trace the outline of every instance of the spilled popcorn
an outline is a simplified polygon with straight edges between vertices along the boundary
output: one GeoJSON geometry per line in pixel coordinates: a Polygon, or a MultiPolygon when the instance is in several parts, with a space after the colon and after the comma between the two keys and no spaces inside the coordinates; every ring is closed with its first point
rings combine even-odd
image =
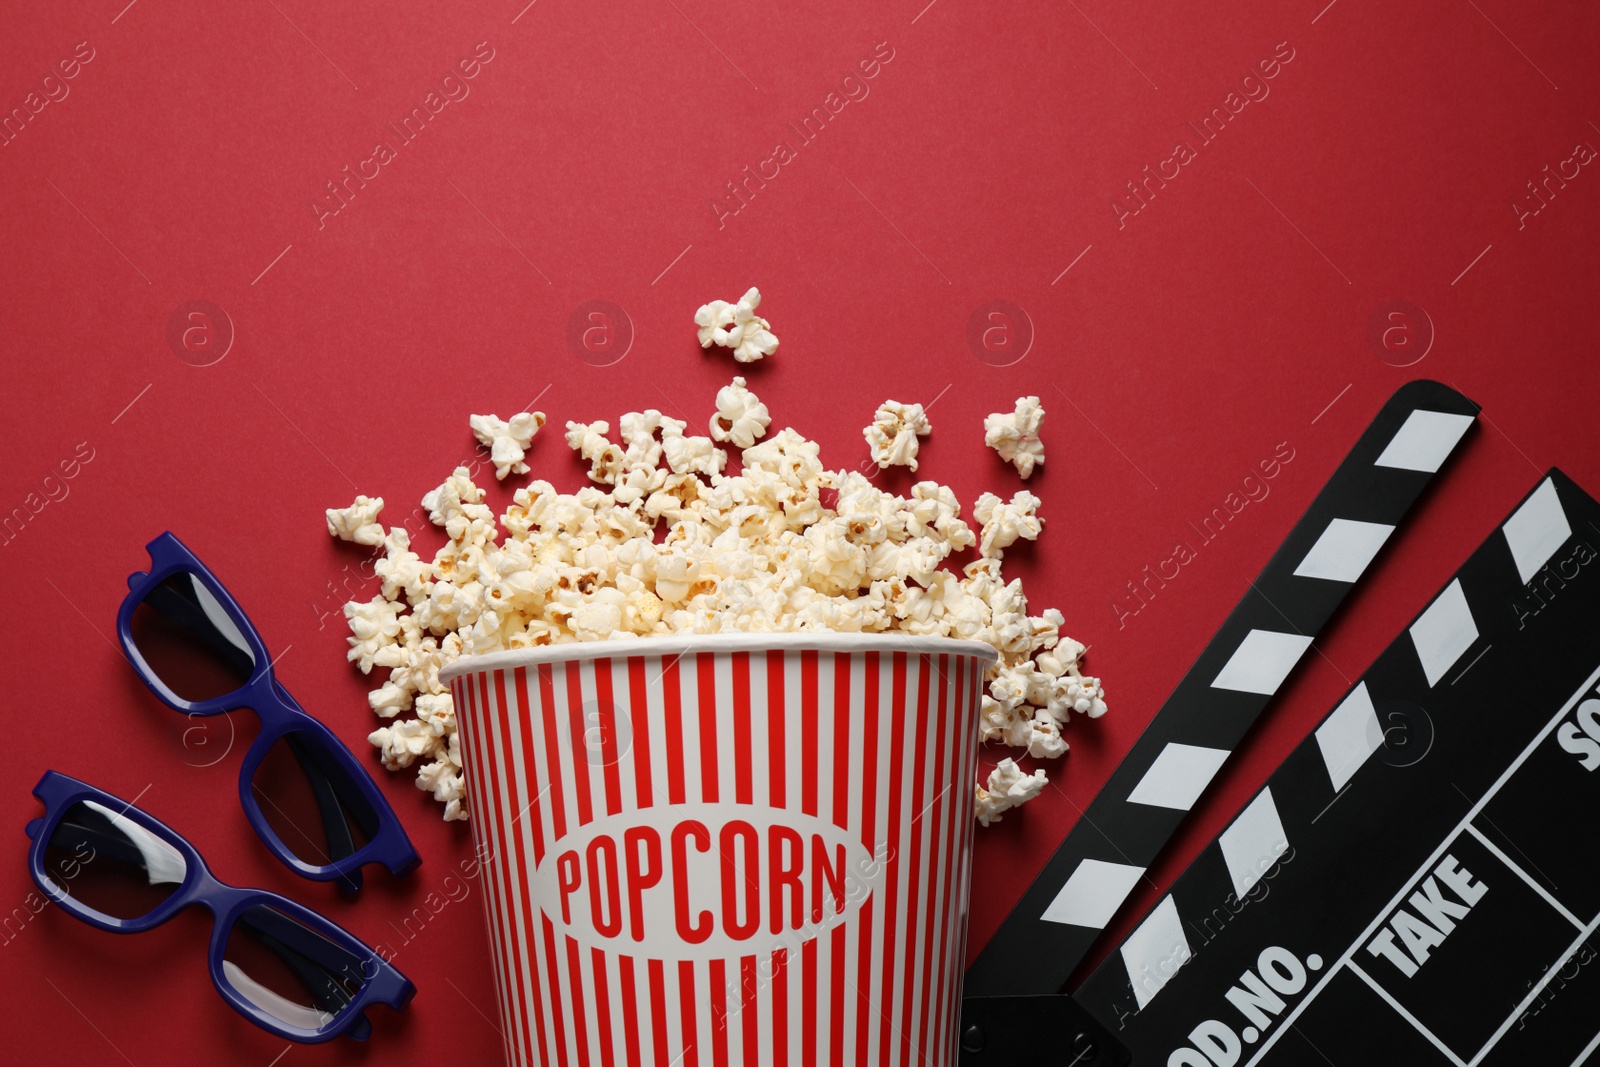
{"type": "MultiPolygon", "coordinates": [[[[916,482],[905,497],[881,490],[859,472],[826,470],[817,445],[789,427],[770,432],[771,413],[740,377],[718,391],[707,437],[688,435],[688,424],[653,409],[621,415],[614,436],[609,421],[566,422],[565,443],[587,463],[592,484],[569,495],[538,479],[516,490],[511,506],[496,517],[466,468],[459,468],[421,500],[429,522],[443,529],[448,542],[428,561],[412,550],[409,531],[377,523],[382,498],[360,497],[348,508],[327,511],[330,534],[383,549],[374,567],[382,588],[370,601],[347,603],[348,657],[363,673],[388,672],[367,700],[383,724],[369,738],[390,770],[416,767],[417,785],[445,805],[446,820],[467,818],[452,696],[438,678],[440,669],[462,655],[627,637],[736,632],[900,632],[984,641],[999,652],[980,711],[981,739],[1020,748],[1036,759],[1056,759],[1069,748],[1061,732],[1073,714],[1096,718],[1106,711],[1100,681],[1080,671],[1084,647],[1061,632],[1064,616],[1054,608],[1030,616],[1021,581],[1002,576],[1003,554],[1016,541],[1040,536],[1039,498],[1023,490],[1007,501],[986,492],[973,508],[979,531],[968,525],[952,490],[933,481],[916,482]],[[981,551],[958,571],[945,566],[975,547],[981,551]],[[726,474],[730,453],[738,457],[739,473],[726,474]]],[[[1043,769],[1028,775],[1008,758],[976,790],[978,819],[985,825],[1038,794],[1048,780],[1043,769]]],[[[475,416],[471,428],[492,452],[497,470],[516,471],[526,444],[544,417],[529,424],[475,416]]]]}
{"type": "Polygon", "coordinates": [[[327,527],[331,536],[369,546],[378,546],[384,543],[383,527],[375,521],[384,504],[383,499],[358,495],[351,507],[326,510],[327,527]]]}
{"type": "Polygon", "coordinates": [[[917,470],[918,437],[930,435],[932,427],[921,404],[905,404],[892,400],[887,400],[875,411],[873,423],[863,428],[863,433],[874,462],[881,466],[908,466],[913,472],[917,470]]]}
{"type": "Polygon", "coordinates": [[[1002,459],[1013,464],[1019,476],[1026,480],[1045,459],[1043,444],[1039,434],[1045,412],[1037,396],[1028,396],[1017,399],[1013,413],[998,412],[987,415],[984,420],[985,444],[998,452],[1002,459]]]}
{"type": "Polygon", "coordinates": [[[696,309],[695,318],[701,348],[709,348],[713,344],[733,350],[735,360],[741,363],[755,362],[777,351],[779,340],[771,333],[769,321],[754,314],[761,301],[761,293],[753,286],[734,305],[718,299],[696,309]]]}
{"type": "Polygon", "coordinates": [[[716,414],[712,417],[709,428],[712,438],[719,442],[729,442],[742,449],[752,447],[757,439],[764,436],[771,420],[767,407],[747,387],[744,377],[735,377],[729,386],[721,387],[716,396],[716,414]]]}
{"type": "Polygon", "coordinates": [[[1001,761],[990,774],[986,783],[976,788],[975,816],[980,824],[986,827],[1001,820],[1002,813],[1018,806],[1039,795],[1047,781],[1044,770],[1038,770],[1033,775],[1024,774],[1012,758],[1001,761]]]}
{"type": "Polygon", "coordinates": [[[1042,520],[1035,513],[1041,501],[1035,495],[1023,490],[1016,493],[1008,504],[990,492],[981,494],[974,506],[974,515],[981,525],[980,538],[980,554],[984,557],[998,558],[1004,550],[1020,539],[1036,540],[1042,531],[1042,520]]]}
{"type": "Polygon", "coordinates": [[[472,415],[469,420],[470,427],[478,442],[490,450],[497,480],[504,480],[508,473],[525,474],[530,470],[524,459],[534,436],[547,420],[543,412],[520,412],[507,421],[492,415],[472,415]]]}

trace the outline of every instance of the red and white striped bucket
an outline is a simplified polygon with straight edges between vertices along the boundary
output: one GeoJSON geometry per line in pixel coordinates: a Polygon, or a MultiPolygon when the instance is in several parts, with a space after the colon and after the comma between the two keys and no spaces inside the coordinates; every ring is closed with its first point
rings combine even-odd
{"type": "Polygon", "coordinates": [[[798,1067],[953,1064],[965,946],[980,681],[995,652],[982,643],[905,635],[738,635],[608,641],[463,658],[442,672],[454,694],[476,843],[486,859],[486,900],[508,1063],[568,1067],[798,1067]]]}

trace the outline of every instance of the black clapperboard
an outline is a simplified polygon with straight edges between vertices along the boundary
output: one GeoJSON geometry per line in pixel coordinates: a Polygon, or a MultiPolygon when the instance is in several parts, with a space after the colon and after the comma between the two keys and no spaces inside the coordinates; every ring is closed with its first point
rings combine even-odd
{"type": "Polygon", "coordinates": [[[1062,986],[1295,664],[1474,423],[1477,406],[1437,382],[1411,382],[1390,399],[969,972],[963,1011],[962,1064],[997,1063],[1024,1056],[1046,1063],[1238,1067],[1294,1065],[1578,1065],[1600,1050],[1600,520],[1600,504],[1554,469],[1530,491],[1079,989],[1064,995],[1062,986]]]}

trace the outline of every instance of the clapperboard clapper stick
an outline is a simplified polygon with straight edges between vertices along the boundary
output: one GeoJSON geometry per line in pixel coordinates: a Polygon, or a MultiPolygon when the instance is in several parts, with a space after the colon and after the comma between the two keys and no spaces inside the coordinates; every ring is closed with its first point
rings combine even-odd
{"type": "Polygon", "coordinates": [[[1134,1063],[1175,1067],[1290,1067],[1327,1064],[1402,1064],[1408,1067],[1576,1066],[1600,1054],[1600,849],[1600,504],[1554,469],[1537,484],[1374,663],[1070,999],[1110,1031],[1134,1063]]]}
{"type": "Polygon", "coordinates": [[[962,1018],[963,1063],[978,1064],[1038,1053],[1038,1033],[1064,1033],[1076,1046],[1062,1061],[1083,1064],[1126,1062],[1116,1044],[1070,997],[1056,996],[1310,645],[1471,428],[1480,407],[1437,381],[1418,380],[1401,387],[1382,408],[1237,605],[967,973],[962,1018]]]}

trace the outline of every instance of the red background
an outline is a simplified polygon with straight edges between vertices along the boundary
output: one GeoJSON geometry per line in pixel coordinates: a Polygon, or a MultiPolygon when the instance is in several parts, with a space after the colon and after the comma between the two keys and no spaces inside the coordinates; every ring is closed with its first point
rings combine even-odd
{"type": "MultiPolygon", "coordinates": [[[[1589,4],[1431,0],[1397,9],[1352,0],[1251,3],[816,4],[475,0],[447,6],[259,0],[233,5],[26,0],[10,6],[0,49],[0,106],[9,112],[85,39],[95,55],[1,152],[6,414],[0,511],[51,501],[6,537],[9,759],[0,812],[13,859],[0,865],[0,909],[28,908],[23,827],[38,774],[54,767],[131,798],[190,837],[225,881],[276,888],[397,952],[420,994],[404,1018],[378,1011],[373,1042],[287,1049],[218,1002],[203,967],[204,912],[140,937],[114,938],[48,910],[5,931],[0,970],[9,1059],[61,1062],[494,1062],[501,1048],[477,885],[400,947],[396,927],[470,850],[469,835],[403,777],[378,770],[362,678],[343,661],[342,599],[369,595],[357,551],[326,536],[321,510],[380,493],[396,520],[474,448],[466,416],[537,405],[559,423],[652,406],[702,424],[716,386],[743,369],[778,419],[821,441],[829,465],[853,468],[867,456],[859,429],[885,396],[933,404],[921,471],[972,497],[1019,483],[981,441],[981,416],[1029,392],[1043,397],[1049,464],[1031,481],[1049,525],[1037,547],[1012,554],[1037,608],[1060,604],[1106,686],[1112,713],[1078,725],[1042,799],[979,836],[970,944],[982,944],[1389,392],[1419,374],[1450,382],[1485,405],[1483,423],[1410,530],[1391,548],[1135,903],[1145,908],[1549,464],[1598,490],[1592,340],[1600,180],[1587,166],[1522,223],[1512,205],[1581,141],[1596,146],[1598,16],[1589,4]],[[228,583],[274,649],[282,681],[372,764],[426,860],[404,883],[377,872],[357,904],[290,875],[252,837],[236,800],[237,759],[253,728],[247,715],[199,732],[151,699],[112,646],[115,610],[147,540],[172,528],[228,583]],[[320,229],[311,202],[483,40],[494,52],[469,87],[320,229]],[[820,134],[720,227],[710,202],[882,43],[894,56],[820,134]],[[1111,604],[1284,441],[1296,458],[1138,614],[1120,619],[1111,604]],[[696,347],[690,313],[757,283],[783,348],[753,369],[696,347]],[[567,344],[568,317],[591,298],[622,307],[635,334],[625,359],[595,368],[567,344]],[[167,343],[168,317],[196,298],[221,307],[236,335],[224,359],[202,368],[167,343]],[[1282,42],[1294,56],[1209,146],[1189,130],[1282,42]],[[1112,198],[1183,139],[1199,154],[1120,229],[1112,198]],[[968,345],[969,318],[991,299],[1024,308],[998,358],[968,345]],[[1394,299],[1414,308],[1377,344],[1368,323],[1394,299]],[[45,481],[82,441],[94,452],[69,481],[45,481]]],[[[548,428],[530,455],[537,474],[576,488],[580,467],[548,428]]]]}

